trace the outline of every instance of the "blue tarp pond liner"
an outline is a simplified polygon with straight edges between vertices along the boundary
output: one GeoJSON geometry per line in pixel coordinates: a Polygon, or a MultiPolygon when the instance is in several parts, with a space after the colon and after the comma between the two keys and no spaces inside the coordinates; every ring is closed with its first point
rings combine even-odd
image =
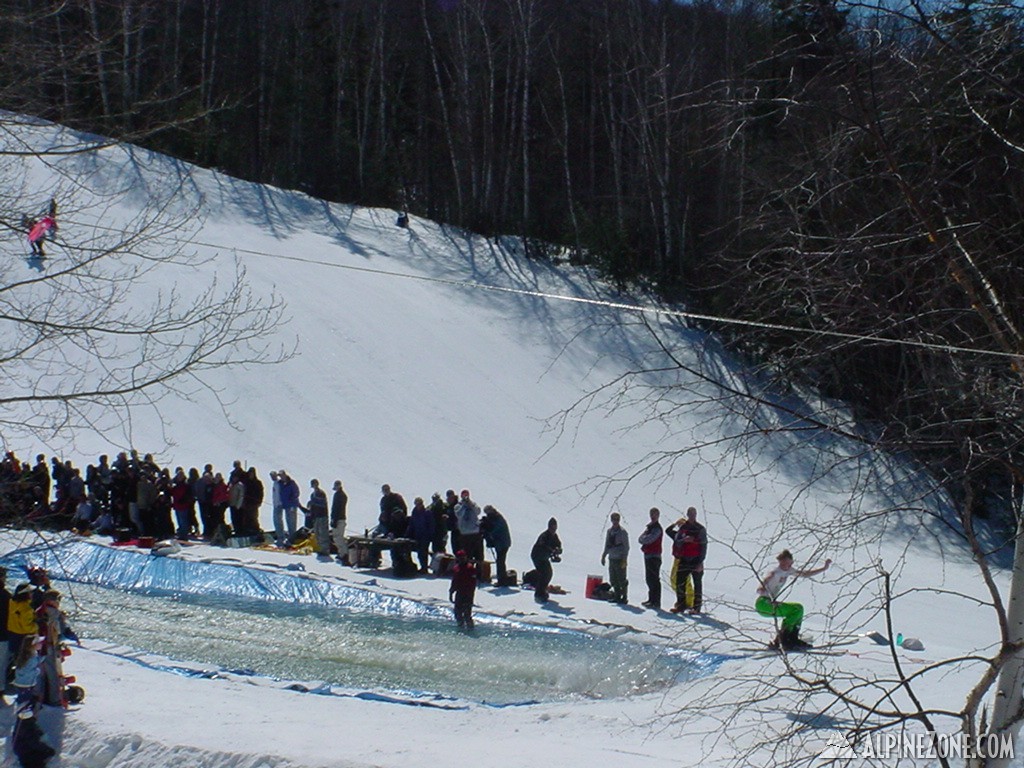
{"type": "MultiPolygon", "coordinates": [[[[456,631],[449,607],[378,592],[272,565],[259,567],[167,557],[69,539],[62,542],[15,550],[0,559],[11,570],[35,565],[46,568],[58,588],[66,592],[65,606],[79,635],[182,660],[284,680],[321,681],[309,687],[341,686],[387,697],[393,694],[448,697],[500,705],[581,697],[619,697],[663,689],[677,682],[711,674],[723,658],[598,636],[586,632],[527,624],[480,613],[476,630],[469,634],[456,631]]],[[[21,578],[11,573],[9,585],[21,578]]]]}

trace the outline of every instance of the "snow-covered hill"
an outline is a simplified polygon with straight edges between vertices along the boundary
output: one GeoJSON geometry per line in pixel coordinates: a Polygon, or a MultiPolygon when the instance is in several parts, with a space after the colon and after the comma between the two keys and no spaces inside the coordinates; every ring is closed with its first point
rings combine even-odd
{"type": "MultiPolygon", "coordinates": [[[[787,546],[808,566],[832,556],[836,566],[821,578],[798,583],[795,598],[808,605],[807,630],[822,639],[883,628],[874,580],[879,566],[897,574],[901,591],[932,585],[982,595],[968,561],[942,527],[927,522],[943,503],[913,471],[786,415],[810,407],[823,419],[843,419],[843,409],[791,394],[778,403],[711,338],[670,315],[633,312],[620,304],[654,305],[649,297],[616,294],[584,269],[524,260],[511,242],[489,240],[413,217],[408,230],[394,226],[394,212],[323,203],[301,194],[239,181],[138,149],[114,145],[83,154],[2,159],[19,176],[30,209],[56,193],[66,214],[45,269],[55,270],[74,257],[73,246],[134,223],[141,210],[158,208],[181,227],[162,236],[163,247],[197,253],[202,265],[160,264],[136,288],[137,302],[151,301],[156,286],[178,285],[185,295],[213,274],[241,264],[256,295],[280,295],[288,309],[273,341],[296,354],[278,366],[211,370],[202,388],[135,412],[130,425],[110,421],[105,432],[58,435],[48,447],[81,464],[132,445],[167,466],[212,464],[225,471],[237,457],[265,474],[283,466],[301,481],[342,479],[350,496],[349,530],[373,526],[382,482],[408,498],[467,487],[479,503],[498,506],[512,527],[511,567],[526,571],[530,546],[551,515],[558,518],[566,554],[554,578],[570,592],[550,606],[535,606],[530,594],[482,589],[477,602],[482,610],[541,624],[612,628],[636,640],[739,656],[707,678],[653,695],[497,709],[473,706],[454,712],[304,695],[248,680],[179,677],[87,645],[72,658],[89,691],[87,706],[63,719],[64,766],[358,766],[481,760],[501,765],[590,765],[605,757],[627,766],[725,764],[778,729],[810,722],[821,700],[782,696],[740,716],[736,730],[710,703],[729,703],[747,681],[777,677],[782,659],[751,657],[747,649],[771,636],[770,622],[752,612],[756,575],[774,564],[773,553],[787,546]],[[653,505],[671,522],[693,504],[712,538],[705,584],[708,618],[684,619],[634,608],[644,597],[642,564],[635,541],[653,505]],[[632,607],[584,600],[585,575],[599,572],[604,532],[611,511],[619,511],[634,543],[630,567],[632,607]],[[857,514],[900,509],[857,529],[846,525],[857,514]],[[731,393],[751,389],[765,398],[757,405],[731,393]]],[[[896,614],[899,632],[925,639],[929,660],[988,646],[996,639],[987,610],[958,596],[908,593],[896,614]],[[936,616],[963,618],[937,631],[936,616]]],[[[443,603],[448,585],[433,579],[403,581],[303,558],[308,571],[388,593],[443,603]]],[[[56,126],[6,123],[0,148],[72,146],[82,138],[56,126]]],[[[834,712],[794,741],[786,759],[811,759],[853,714],[834,712]]],[[[920,682],[936,706],[959,706],[974,672],[967,670],[920,682]]],[[[890,673],[886,655],[866,645],[855,655],[820,658],[871,678],[890,673]]],[[[8,280],[38,275],[17,232],[3,233],[8,280]]],[[[43,448],[31,439],[12,433],[6,447],[28,457],[43,448]]],[[[296,557],[262,552],[258,558],[285,567],[296,557]]],[[[183,556],[208,559],[223,552],[195,546],[183,556]]],[[[764,765],[786,762],[762,745],[764,765]]]]}

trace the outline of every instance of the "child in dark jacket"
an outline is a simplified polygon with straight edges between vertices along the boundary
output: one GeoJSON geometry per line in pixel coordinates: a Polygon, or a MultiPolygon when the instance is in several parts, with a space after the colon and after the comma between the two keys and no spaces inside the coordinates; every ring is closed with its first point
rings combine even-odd
{"type": "Polygon", "coordinates": [[[461,550],[456,553],[456,562],[452,569],[452,578],[448,596],[454,604],[454,616],[460,629],[470,630],[474,627],[472,611],[477,581],[477,569],[476,564],[470,561],[465,550],[461,550]]]}

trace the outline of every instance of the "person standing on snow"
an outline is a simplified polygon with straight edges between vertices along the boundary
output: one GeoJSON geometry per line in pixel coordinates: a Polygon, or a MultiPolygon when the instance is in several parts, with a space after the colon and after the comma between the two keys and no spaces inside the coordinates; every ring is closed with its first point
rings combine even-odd
{"type": "Polygon", "coordinates": [[[697,521],[697,511],[695,507],[688,507],[685,519],[680,518],[664,532],[674,541],[672,553],[675,560],[672,573],[676,594],[676,604],[669,610],[673,613],[681,613],[687,610],[692,614],[700,614],[702,609],[702,583],[707,546],[707,535],[705,527],[697,521]],[[686,590],[692,580],[692,603],[688,604],[686,590]]]}
{"type": "Polygon", "coordinates": [[[316,539],[319,559],[329,559],[330,538],[329,529],[329,513],[326,493],[321,489],[318,479],[310,480],[311,492],[307,507],[302,508],[311,519],[314,535],[316,539]]]}
{"type": "Polygon", "coordinates": [[[453,489],[447,489],[445,496],[445,512],[448,530],[450,532],[451,546],[453,553],[461,549],[456,516],[455,511],[458,504],[458,497],[453,489]]]}
{"type": "Polygon", "coordinates": [[[245,487],[244,494],[242,521],[245,529],[245,535],[252,536],[262,536],[262,530],[260,522],[260,508],[263,502],[265,493],[264,485],[257,475],[257,469],[253,466],[248,469],[244,483],[245,487]]]}
{"type": "Polygon", "coordinates": [[[460,499],[455,508],[456,522],[459,533],[459,545],[461,549],[465,550],[470,558],[479,563],[483,561],[483,540],[480,527],[481,508],[471,498],[469,490],[463,489],[460,494],[460,499]]]}
{"type": "Polygon", "coordinates": [[[37,619],[43,639],[41,650],[42,659],[39,685],[43,703],[50,706],[59,706],[64,704],[64,682],[61,678],[62,640],[66,639],[78,642],[78,636],[67,623],[67,618],[60,605],[61,595],[56,589],[48,588],[42,591],[43,601],[36,611],[37,619]]]}
{"type": "Polygon", "coordinates": [[[482,534],[488,546],[495,550],[495,558],[497,586],[509,586],[507,567],[507,554],[512,544],[511,535],[507,521],[499,511],[491,505],[485,505],[484,510],[484,516],[480,523],[482,534]]]}
{"type": "Polygon", "coordinates": [[[38,625],[36,620],[35,609],[32,602],[36,587],[29,583],[21,583],[15,590],[9,603],[7,623],[7,630],[9,658],[13,658],[19,653],[24,637],[35,637],[38,633],[38,625]]]}
{"type": "Polygon", "coordinates": [[[230,493],[229,487],[225,481],[222,474],[217,472],[209,486],[210,502],[210,540],[221,540],[219,544],[224,545],[223,539],[225,524],[225,514],[229,505],[230,493]]]}
{"type": "Polygon", "coordinates": [[[551,563],[560,561],[562,546],[557,533],[557,520],[553,517],[549,519],[547,528],[540,534],[531,551],[531,558],[535,570],[534,583],[536,602],[547,602],[549,598],[548,590],[553,574],[551,563]]]}
{"type": "Polygon", "coordinates": [[[407,523],[408,507],[403,497],[399,493],[392,491],[390,485],[386,484],[381,487],[382,496],[379,504],[380,512],[378,520],[378,535],[397,537],[404,535],[407,523]]]}
{"type": "Polygon", "coordinates": [[[432,496],[432,501],[428,508],[431,512],[434,520],[434,535],[432,543],[432,551],[435,553],[445,553],[449,528],[446,505],[439,492],[434,492],[432,496]]]}
{"type": "Polygon", "coordinates": [[[203,540],[209,540],[215,532],[212,515],[212,506],[211,493],[214,480],[213,464],[206,464],[202,474],[193,485],[193,492],[199,508],[199,515],[202,525],[202,536],[203,540]]]}
{"type": "Polygon", "coordinates": [[[664,534],[660,521],[660,510],[653,506],[649,512],[650,521],[638,540],[644,557],[645,573],[645,579],[648,589],[648,599],[641,603],[644,607],[658,610],[661,606],[661,593],[660,570],[662,562],[662,541],[664,534]]]}
{"type": "Polygon", "coordinates": [[[768,646],[775,650],[798,650],[810,648],[811,644],[800,639],[799,634],[804,613],[803,604],[792,602],[781,602],[779,598],[788,579],[792,577],[808,577],[820,574],[827,570],[833,562],[826,558],[823,568],[803,570],[793,568],[794,558],[788,549],[784,549],[777,557],[778,565],[760,580],[755,608],[760,615],[770,617],[778,617],[782,619],[781,626],[776,637],[768,646]]]}
{"type": "Polygon", "coordinates": [[[280,485],[281,503],[283,508],[287,533],[285,544],[289,546],[294,545],[298,524],[298,512],[300,504],[300,490],[298,484],[284,469],[278,471],[278,478],[280,485]]]}
{"type": "Polygon", "coordinates": [[[434,519],[433,514],[425,505],[422,497],[416,497],[405,535],[409,538],[414,539],[416,543],[416,549],[419,562],[419,573],[424,574],[428,573],[429,554],[430,546],[434,536],[434,519]]]}
{"type": "Polygon", "coordinates": [[[272,470],[269,474],[271,485],[272,517],[274,529],[274,542],[277,547],[285,547],[284,519],[284,508],[281,502],[281,483],[278,472],[272,470]]]}
{"type": "MultiPolygon", "coordinates": [[[[7,624],[10,604],[12,595],[6,586],[7,571],[5,567],[0,566],[0,676],[0,680],[6,681],[13,656],[9,649],[7,624]]],[[[0,702],[3,702],[3,691],[0,689],[0,702]]]]}
{"type": "Polygon", "coordinates": [[[478,575],[476,564],[470,561],[466,550],[459,550],[456,554],[456,562],[452,569],[452,577],[449,592],[449,599],[454,603],[454,616],[460,629],[470,630],[474,627],[472,611],[478,575]]]}
{"type": "Polygon", "coordinates": [[[333,540],[337,551],[337,559],[340,564],[347,564],[348,548],[346,536],[347,520],[347,507],[348,497],[344,490],[340,480],[336,480],[333,485],[333,494],[331,506],[330,522],[333,540]]]}
{"type": "Polygon", "coordinates": [[[233,469],[229,484],[229,504],[232,533],[236,536],[243,535],[245,527],[244,514],[245,487],[244,478],[244,472],[236,473],[233,469]]]}
{"type": "Polygon", "coordinates": [[[614,594],[613,601],[620,604],[626,604],[628,599],[627,559],[629,548],[628,532],[620,525],[621,516],[617,512],[610,515],[611,527],[607,530],[605,545],[601,558],[602,567],[607,563],[609,568],[609,578],[614,594]]]}
{"type": "Polygon", "coordinates": [[[177,467],[170,490],[172,508],[174,512],[176,524],[175,534],[178,539],[185,540],[189,537],[191,526],[190,513],[194,506],[195,501],[192,487],[188,482],[183,467],[177,467]]]}

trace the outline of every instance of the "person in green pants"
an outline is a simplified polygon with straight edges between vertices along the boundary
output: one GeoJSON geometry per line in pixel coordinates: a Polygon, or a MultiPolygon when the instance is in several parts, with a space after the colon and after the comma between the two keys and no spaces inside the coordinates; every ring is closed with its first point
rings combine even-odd
{"type": "Polygon", "coordinates": [[[817,569],[802,570],[793,568],[793,556],[788,549],[784,549],[777,557],[778,565],[760,581],[755,608],[760,615],[770,617],[779,617],[782,621],[777,636],[769,647],[781,650],[801,650],[812,646],[799,638],[799,633],[804,613],[803,604],[792,602],[781,602],[779,598],[788,579],[795,577],[810,577],[824,572],[832,563],[831,559],[826,559],[824,566],[817,569]]]}

